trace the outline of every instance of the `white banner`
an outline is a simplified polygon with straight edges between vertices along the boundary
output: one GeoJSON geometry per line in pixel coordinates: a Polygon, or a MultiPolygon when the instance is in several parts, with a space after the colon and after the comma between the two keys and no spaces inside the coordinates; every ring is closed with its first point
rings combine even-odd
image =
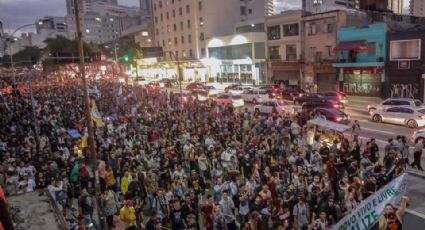
{"type": "Polygon", "coordinates": [[[367,230],[371,228],[375,225],[379,219],[379,217],[384,210],[386,204],[390,203],[396,206],[400,203],[401,197],[405,194],[407,186],[406,173],[400,176],[393,180],[388,184],[363,201],[361,203],[351,214],[346,216],[342,219],[334,226],[333,226],[332,230],[367,230]]]}

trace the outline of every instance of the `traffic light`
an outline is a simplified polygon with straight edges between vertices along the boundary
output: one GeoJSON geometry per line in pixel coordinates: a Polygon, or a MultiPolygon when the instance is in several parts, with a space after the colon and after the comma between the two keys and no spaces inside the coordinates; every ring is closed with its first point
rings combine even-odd
{"type": "Polygon", "coordinates": [[[124,55],[124,60],[125,62],[129,62],[129,55],[125,54],[127,55],[124,55]]]}

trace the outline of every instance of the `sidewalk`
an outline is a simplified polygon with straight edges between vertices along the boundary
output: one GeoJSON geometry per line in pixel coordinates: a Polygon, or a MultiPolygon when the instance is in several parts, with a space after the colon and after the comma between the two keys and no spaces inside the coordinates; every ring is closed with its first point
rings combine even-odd
{"type": "Polygon", "coordinates": [[[382,101],[383,99],[379,97],[375,97],[357,96],[347,96],[348,100],[348,104],[352,103],[361,104],[365,104],[376,103],[382,101]]]}

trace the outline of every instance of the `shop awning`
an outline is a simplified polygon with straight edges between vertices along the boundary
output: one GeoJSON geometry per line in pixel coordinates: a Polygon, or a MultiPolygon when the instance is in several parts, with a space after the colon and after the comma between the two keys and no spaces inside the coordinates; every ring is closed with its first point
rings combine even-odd
{"type": "Polygon", "coordinates": [[[307,121],[308,124],[316,125],[324,128],[329,129],[340,132],[344,132],[351,129],[351,127],[347,125],[340,124],[330,121],[319,118],[317,118],[307,121]]]}
{"type": "Polygon", "coordinates": [[[336,46],[334,50],[337,51],[351,50],[355,50],[359,51],[361,50],[365,50],[367,49],[367,45],[365,40],[357,40],[353,41],[347,41],[341,42],[336,46]]]}

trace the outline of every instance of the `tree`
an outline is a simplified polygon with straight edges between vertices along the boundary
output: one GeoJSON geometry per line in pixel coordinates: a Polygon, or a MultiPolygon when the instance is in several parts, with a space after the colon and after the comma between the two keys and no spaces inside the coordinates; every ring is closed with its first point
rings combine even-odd
{"type": "MultiPolygon", "coordinates": [[[[38,63],[42,56],[42,52],[39,47],[33,46],[27,46],[22,50],[14,54],[13,55],[13,60],[14,66],[20,66],[29,67],[38,63]]],[[[1,60],[1,61],[6,67],[10,67],[11,65],[10,58],[11,60],[10,55],[5,55],[1,60]]]]}
{"type": "Polygon", "coordinates": [[[128,42],[123,48],[120,49],[118,54],[119,56],[119,62],[122,64],[128,65],[132,65],[137,66],[137,60],[142,58],[143,57],[142,53],[141,48],[138,43],[137,43],[133,41],[128,42]]]}

